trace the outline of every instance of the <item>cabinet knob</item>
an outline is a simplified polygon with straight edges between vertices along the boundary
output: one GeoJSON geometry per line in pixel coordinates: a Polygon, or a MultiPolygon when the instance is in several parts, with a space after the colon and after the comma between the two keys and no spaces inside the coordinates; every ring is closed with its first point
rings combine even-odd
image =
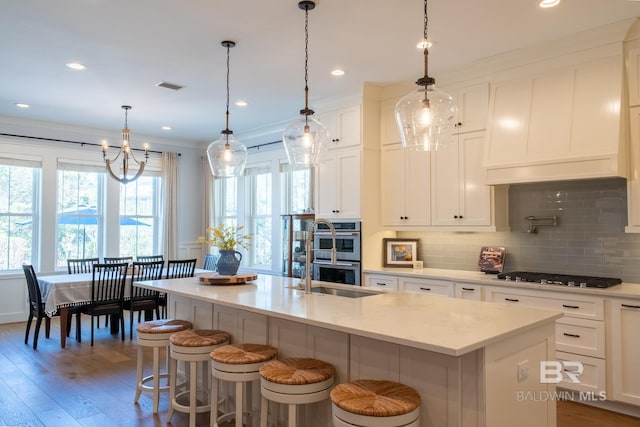
{"type": "Polygon", "coordinates": [[[331,139],[333,140],[331,141],[336,143],[340,141],[340,139],[339,138],[338,138],[331,139]]]}
{"type": "Polygon", "coordinates": [[[458,217],[458,215],[454,215],[454,219],[457,219],[458,217]]]}

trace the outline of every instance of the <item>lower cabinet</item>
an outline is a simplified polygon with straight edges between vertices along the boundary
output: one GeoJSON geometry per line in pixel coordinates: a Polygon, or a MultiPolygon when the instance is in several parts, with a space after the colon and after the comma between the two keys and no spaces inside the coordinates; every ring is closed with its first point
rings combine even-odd
{"type": "Polygon", "coordinates": [[[461,299],[466,299],[470,300],[483,301],[484,297],[484,291],[483,287],[479,285],[466,283],[456,282],[454,290],[455,290],[455,297],[461,299]]]}
{"type": "Polygon", "coordinates": [[[610,353],[608,357],[610,369],[608,371],[612,377],[611,382],[613,390],[613,400],[620,401],[640,406],[640,374],[638,374],[638,362],[640,358],[640,300],[609,299],[607,309],[608,332],[610,336],[610,353]]]}
{"type": "Polygon", "coordinates": [[[423,278],[415,278],[400,276],[398,279],[398,290],[403,291],[413,292],[443,296],[454,297],[454,286],[453,282],[442,280],[423,278]]]}
{"type": "Polygon", "coordinates": [[[396,276],[365,273],[364,276],[363,286],[368,287],[381,289],[394,290],[398,290],[398,279],[396,276]]]}

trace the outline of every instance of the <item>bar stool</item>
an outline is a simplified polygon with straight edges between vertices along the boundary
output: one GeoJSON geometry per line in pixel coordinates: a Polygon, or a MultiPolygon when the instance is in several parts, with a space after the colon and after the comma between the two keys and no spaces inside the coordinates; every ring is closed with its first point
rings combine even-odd
{"type": "Polygon", "coordinates": [[[202,388],[207,389],[209,375],[207,362],[209,361],[211,352],[220,346],[228,344],[230,337],[228,333],[216,330],[188,330],[170,335],[170,383],[169,396],[170,404],[168,413],[167,422],[171,420],[174,410],[189,413],[189,427],[196,427],[196,413],[210,411],[209,396],[207,395],[205,400],[197,401],[197,368],[198,362],[204,362],[202,376],[204,384],[202,388]],[[176,395],[177,361],[186,362],[189,373],[188,390],[176,395]],[[179,402],[179,398],[188,396],[188,406],[179,402]]]}
{"type": "Polygon", "coordinates": [[[358,380],[337,385],[331,392],[333,425],[337,427],[369,426],[374,427],[419,427],[420,396],[414,389],[405,385],[390,381],[378,380],[358,380]]]}
{"type": "Polygon", "coordinates": [[[165,348],[166,354],[166,364],[168,367],[169,353],[169,338],[171,334],[192,328],[192,323],[184,320],[163,319],[150,321],[138,324],[136,328],[137,334],[137,382],[134,403],[137,403],[142,392],[145,391],[153,393],[153,413],[158,413],[159,397],[160,392],[168,392],[169,386],[160,386],[160,380],[169,376],[167,372],[160,373],[159,362],[159,354],[161,348],[165,348]],[[147,347],[153,348],[153,367],[152,374],[143,377],[143,368],[144,348],[147,347]]]}
{"type": "Polygon", "coordinates": [[[334,380],[335,372],[334,366],[324,361],[308,358],[288,358],[281,360],[276,360],[266,363],[260,368],[261,384],[261,393],[262,397],[260,427],[266,427],[268,415],[268,400],[288,405],[288,427],[296,427],[296,411],[297,405],[318,402],[327,399],[334,380]]]}
{"type": "Polygon", "coordinates": [[[235,416],[235,427],[243,427],[243,409],[244,383],[247,382],[247,410],[248,414],[247,425],[251,425],[251,382],[260,379],[259,369],[265,363],[275,358],[278,352],[277,348],[266,345],[247,343],[233,344],[220,347],[211,352],[212,366],[211,418],[211,427],[218,427],[218,422],[222,423],[235,416]],[[235,383],[235,413],[226,414],[218,418],[217,414],[218,394],[218,379],[235,383]]]}

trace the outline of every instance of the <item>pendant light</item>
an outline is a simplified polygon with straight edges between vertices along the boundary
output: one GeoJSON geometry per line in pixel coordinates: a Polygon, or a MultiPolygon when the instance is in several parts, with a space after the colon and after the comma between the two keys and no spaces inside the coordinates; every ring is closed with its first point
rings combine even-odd
{"type": "Polygon", "coordinates": [[[148,144],[144,144],[145,161],[138,161],[135,157],[130,145],[130,131],[128,128],[128,112],[132,107],[124,104],[121,108],[125,111],[125,122],[122,131],[122,139],[120,148],[116,156],[111,159],[107,159],[107,151],[109,147],[106,142],[102,144],[103,158],[105,162],[107,171],[111,177],[124,184],[134,181],[142,175],[149,156],[148,152],[149,148],[148,144]],[[116,162],[121,155],[122,161],[121,173],[117,173],[112,170],[112,163],[116,162]],[[137,167],[138,165],[138,169],[134,176],[129,176],[130,158],[137,167]]]}
{"type": "Polygon", "coordinates": [[[211,171],[214,177],[229,177],[242,175],[245,167],[248,155],[246,147],[233,136],[233,131],[229,129],[229,84],[230,68],[229,63],[230,53],[230,49],[237,44],[232,41],[224,41],[220,44],[227,49],[227,54],[226,95],[226,128],[221,133],[220,138],[210,143],[207,149],[207,155],[211,171]]]}
{"type": "Polygon", "coordinates": [[[314,111],[309,109],[308,102],[309,97],[308,78],[308,13],[315,8],[315,2],[306,0],[298,2],[298,7],[305,11],[305,107],[301,110],[299,119],[287,126],[283,133],[283,141],[288,158],[290,164],[297,166],[308,166],[317,165],[320,161],[320,156],[323,146],[328,142],[329,138],[328,132],[326,126],[313,117],[314,111]]]}
{"type": "Polygon", "coordinates": [[[416,81],[418,89],[400,99],[395,106],[395,114],[401,137],[403,147],[424,151],[438,150],[447,146],[451,140],[453,128],[456,122],[457,107],[452,97],[440,91],[435,88],[435,79],[428,75],[428,37],[427,26],[428,22],[427,9],[427,0],[424,0],[424,43],[423,47],[424,59],[424,76],[416,81]]]}

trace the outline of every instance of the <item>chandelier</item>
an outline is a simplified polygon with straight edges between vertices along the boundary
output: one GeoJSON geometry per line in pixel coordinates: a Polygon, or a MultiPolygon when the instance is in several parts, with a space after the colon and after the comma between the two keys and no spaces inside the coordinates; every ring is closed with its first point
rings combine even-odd
{"type": "Polygon", "coordinates": [[[428,31],[427,0],[424,0],[424,31],[423,36],[424,76],[416,81],[418,88],[413,92],[400,99],[395,106],[395,114],[401,137],[403,147],[424,151],[437,150],[444,147],[450,143],[457,113],[457,107],[452,97],[445,93],[435,89],[435,78],[428,76],[428,31]]]}
{"type": "Polygon", "coordinates": [[[306,0],[298,2],[298,7],[305,11],[305,86],[304,90],[305,94],[305,107],[301,110],[299,119],[287,126],[283,133],[283,141],[288,158],[290,164],[301,166],[317,165],[320,161],[320,153],[324,144],[328,143],[329,137],[326,126],[313,117],[314,111],[309,109],[308,102],[309,97],[308,78],[308,12],[315,8],[315,2],[306,0]]]}
{"type": "Polygon", "coordinates": [[[107,159],[107,151],[109,147],[105,141],[102,145],[103,157],[105,162],[107,171],[111,177],[124,184],[134,181],[141,176],[144,170],[146,162],[149,156],[149,145],[144,143],[144,161],[138,161],[135,157],[132,149],[130,145],[130,131],[128,128],[128,112],[132,107],[124,104],[121,108],[125,111],[125,123],[122,132],[122,142],[119,150],[116,156],[111,159],[107,159]],[[119,173],[115,173],[112,168],[112,163],[116,162],[121,155],[122,157],[122,165],[119,173]],[[132,176],[129,175],[129,168],[130,158],[138,168],[137,172],[132,176]]]}
{"type": "Polygon", "coordinates": [[[229,129],[229,87],[230,65],[230,48],[234,47],[236,43],[232,41],[224,41],[220,44],[227,49],[227,61],[226,65],[227,69],[226,80],[226,128],[221,133],[220,138],[210,143],[207,149],[207,155],[211,171],[214,177],[226,177],[239,176],[243,173],[248,156],[246,147],[233,136],[233,131],[229,129]]]}

